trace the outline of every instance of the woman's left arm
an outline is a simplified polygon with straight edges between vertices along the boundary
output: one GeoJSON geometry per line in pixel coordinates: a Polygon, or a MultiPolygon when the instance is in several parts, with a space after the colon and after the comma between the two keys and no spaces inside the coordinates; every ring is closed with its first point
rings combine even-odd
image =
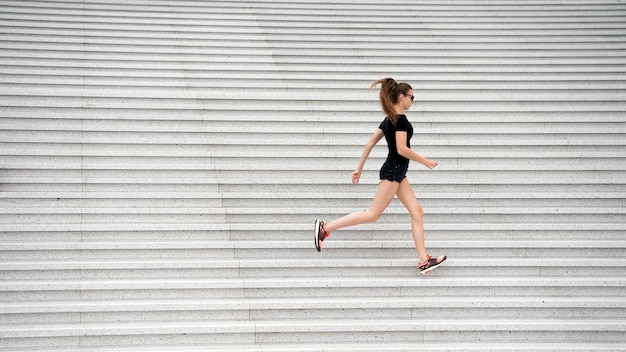
{"type": "Polygon", "coordinates": [[[408,159],[418,162],[422,164],[430,169],[432,169],[439,164],[435,161],[424,157],[411,150],[407,145],[407,131],[396,131],[396,143],[398,154],[408,159]]]}

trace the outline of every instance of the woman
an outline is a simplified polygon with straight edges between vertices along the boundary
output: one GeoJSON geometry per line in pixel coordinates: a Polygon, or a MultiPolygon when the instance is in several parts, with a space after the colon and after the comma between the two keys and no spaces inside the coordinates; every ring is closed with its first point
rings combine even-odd
{"type": "Polygon", "coordinates": [[[371,89],[381,84],[380,97],[381,104],[386,117],[371,137],[363,151],[357,168],[352,174],[352,183],[358,184],[365,163],[372,149],[384,136],[387,142],[389,150],[387,158],[380,171],[380,184],[368,211],[350,214],[330,222],[316,220],[314,237],[317,250],[321,251],[323,241],[329,237],[330,233],[338,229],[378,220],[384,211],[396,195],[404,205],[410,213],[412,233],[419,259],[419,272],[425,275],[446,261],[446,255],[434,259],[427,253],[424,240],[423,217],[423,211],[407,179],[406,174],[410,160],[416,161],[431,169],[437,166],[437,162],[426,158],[416,153],[410,149],[410,142],[413,132],[412,126],[403,112],[409,109],[413,102],[414,97],[412,87],[406,83],[397,83],[393,78],[385,78],[376,81],[372,84],[371,89]]]}

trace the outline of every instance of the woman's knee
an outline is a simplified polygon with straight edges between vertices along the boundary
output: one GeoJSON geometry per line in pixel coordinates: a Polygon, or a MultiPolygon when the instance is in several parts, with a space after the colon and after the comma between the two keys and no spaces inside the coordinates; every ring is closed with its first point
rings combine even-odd
{"type": "Polygon", "coordinates": [[[410,214],[412,218],[421,222],[423,219],[424,212],[422,207],[418,204],[410,210],[410,214]]]}
{"type": "Polygon", "coordinates": [[[366,215],[367,222],[374,222],[378,221],[381,216],[382,216],[382,212],[370,210],[369,210],[365,212],[365,217],[366,215]]]}

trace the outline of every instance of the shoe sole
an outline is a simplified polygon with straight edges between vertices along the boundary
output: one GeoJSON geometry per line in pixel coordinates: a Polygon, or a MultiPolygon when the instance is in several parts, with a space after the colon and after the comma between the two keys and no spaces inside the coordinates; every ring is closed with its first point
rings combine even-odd
{"type": "Polygon", "coordinates": [[[425,270],[419,272],[423,275],[425,275],[429,273],[443,264],[447,259],[446,257],[443,261],[438,264],[434,266],[432,266],[425,270]]]}
{"type": "Polygon", "coordinates": [[[316,248],[318,252],[321,252],[320,244],[319,239],[319,232],[320,220],[316,220],[315,222],[314,235],[314,241],[316,248]]]}

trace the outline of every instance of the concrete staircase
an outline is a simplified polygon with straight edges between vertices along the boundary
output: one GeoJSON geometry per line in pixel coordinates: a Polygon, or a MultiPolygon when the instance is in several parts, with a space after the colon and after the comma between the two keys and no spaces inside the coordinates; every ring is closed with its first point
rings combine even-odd
{"type": "Polygon", "coordinates": [[[333,2],[298,0],[236,1],[0,1],[0,350],[166,351],[626,351],[626,3],[616,0],[529,1],[520,3],[506,0],[400,1],[353,0],[333,2]],[[434,254],[448,254],[448,263],[428,276],[419,276],[406,210],[396,200],[379,222],[335,232],[320,254],[313,249],[312,226],[315,218],[331,219],[367,208],[377,185],[377,171],[387,151],[383,143],[373,151],[360,185],[350,185],[350,175],[368,138],[382,118],[375,91],[368,91],[369,83],[386,75],[411,83],[417,99],[408,115],[414,126],[413,149],[439,162],[439,168],[429,171],[415,163],[408,175],[426,212],[427,245],[434,254]]]}

